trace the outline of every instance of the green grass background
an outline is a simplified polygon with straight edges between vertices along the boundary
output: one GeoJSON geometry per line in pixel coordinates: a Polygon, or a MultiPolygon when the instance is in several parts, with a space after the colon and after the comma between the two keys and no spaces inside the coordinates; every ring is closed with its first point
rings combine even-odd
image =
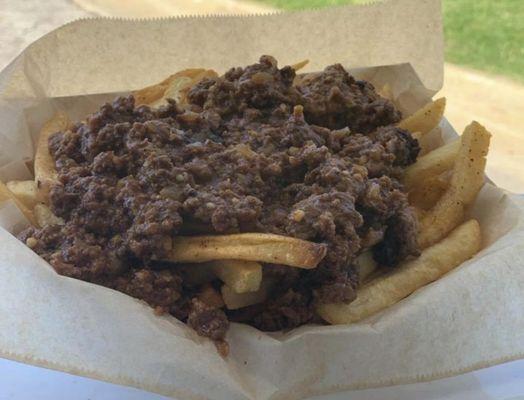
{"type": "MultiPolygon", "coordinates": [[[[493,73],[504,75],[524,82],[524,0],[443,0],[444,28],[446,43],[446,60],[450,62],[471,67],[493,73]]],[[[367,3],[363,0],[257,0],[287,10],[295,10],[307,8],[314,8],[334,5],[367,3]]]]}

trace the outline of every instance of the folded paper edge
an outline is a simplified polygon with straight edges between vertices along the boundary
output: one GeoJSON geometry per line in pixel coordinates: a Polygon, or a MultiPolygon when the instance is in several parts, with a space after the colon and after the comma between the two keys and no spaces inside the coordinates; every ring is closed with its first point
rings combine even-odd
{"type": "MultiPolygon", "coordinates": [[[[409,5],[419,10],[431,10],[433,14],[417,17],[415,14],[413,23],[419,26],[422,31],[432,25],[439,33],[434,39],[429,40],[426,32],[423,36],[427,39],[428,46],[439,50],[430,52],[421,60],[409,60],[408,57],[414,57],[412,50],[402,54],[406,59],[400,63],[410,63],[417,72],[427,71],[419,74],[422,82],[427,89],[436,92],[442,88],[443,82],[443,62],[444,58],[443,49],[442,20],[440,0],[376,0],[370,2],[358,4],[342,5],[304,10],[282,11],[273,12],[235,15],[225,14],[195,15],[182,15],[162,17],[142,18],[108,17],[92,17],[80,18],[69,22],[49,32],[31,44],[7,65],[1,73],[5,74],[10,69],[23,70],[28,62],[39,64],[43,61],[38,58],[49,56],[41,52],[40,45],[46,43],[48,45],[60,37],[62,41],[66,35],[70,34],[70,29],[92,23],[110,23],[133,24],[178,21],[186,21],[199,20],[206,21],[215,19],[228,20],[226,19],[241,20],[272,18],[283,18],[296,15],[314,15],[333,14],[333,9],[347,10],[380,8],[386,6],[396,11],[409,5]],[[427,70],[429,64],[434,69],[430,75],[427,70]],[[40,54],[35,58],[36,52],[40,54]]],[[[20,92],[0,80],[0,90],[16,99],[20,92]]],[[[61,92],[62,88],[54,88],[49,95],[43,97],[63,97],[67,95],[61,92]]],[[[31,94],[31,98],[41,97],[39,88],[27,87],[26,91],[31,94]]],[[[381,64],[374,61],[373,66],[393,64],[389,63],[381,64]]],[[[94,94],[105,93],[99,90],[87,94],[94,94]]],[[[114,90],[108,90],[105,92],[121,91],[122,87],[114,90]]],[[[70,95],[77,95],[80,93],[73,93],[70,95]]],[[[55,84],[54,78],[50,80],[55,84]]],[[[362,66],[368,63],[358,64],[362,66]]]]}
{"type": "Polygon", "coordinates": [[[381,6],[384,4],[393,2],[397,0],[370,0],[362,3],[350,4],[339,4],[328,6],[315,6],[301,10],[291,10],[277,9],[257,12],[241,13],[189,13],[174,15],[170,15],[155,17],[133,17],[113,16],[99,15],[101,16],[83,17],[77,18],[61,26],[63,27],[80,22],[98,20],[105,20],[121,22],[151,22],[187,19],[240,18],[253,18],[286,14],[307,14],[321,11],[326,8],[334,9],[351,8],[360,8],[381,6]]]}

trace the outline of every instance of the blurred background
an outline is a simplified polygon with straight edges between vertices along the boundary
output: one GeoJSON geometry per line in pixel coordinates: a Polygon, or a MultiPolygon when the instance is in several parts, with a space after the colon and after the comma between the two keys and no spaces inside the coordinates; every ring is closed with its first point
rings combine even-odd
{"type": "MultiPolygon", "coordinates": [[[[494,134],[488,164],[488,174],[498,185],[515,192],[524,192],[524,0],[443,0],[444,29],[446,44],[445,82],[441,94],[448,98],[447,117],[459,133],[473,118],[482,123],[494,134]]],[[[137,18],[198,14],[240,14],[273,12],[281,10],[294,10],[370,2],[361,0],[184,0],[46,0],[0,0],[0,68],[4,67],[25,47],[42,35],[65,23],[78,18],[102,16],[137,18]]]]}

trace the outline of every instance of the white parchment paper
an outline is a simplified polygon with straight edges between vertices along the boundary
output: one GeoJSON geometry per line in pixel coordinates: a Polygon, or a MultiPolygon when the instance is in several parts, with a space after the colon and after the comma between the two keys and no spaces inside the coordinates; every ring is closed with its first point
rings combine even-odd
{"type": "MultiPolygon", "coordinates": [[[[248,326],[233,324],[228,336],[232,354],[223,360],[210,343],[173,318],[155,316],[148,306],[119,292],[57,275],[52,268],[12,235],[24,226],[23,216],[8,202],[0,206],[0,351],[2,357],[136,387],[186,399],[292,399],[341,390],[411,382],[447,376],[524,356],[524,203],[519,196],[508,194],[488,184],[484,188],[470,214],[481,221],[485,248],[478,255],[438,281],[423,288],[396,305],[367,320],[351,326],[307,326],[285,334],[266,334],[248,326]]],[[[263,53],[275,55],[283,64],[310,58],[309,70],[318,70],[335,61],[355,69],[354,73],[378,84],[390,83],[402,111],[412,112],[440,88],[442,81],[442,42],[439,0],[400,0],[373,5],[269,16],[173,19],[153,21],[85,20],[70,24],[36,41],[0,74],[0,176],[3,180],[28,178],[24,160],[33,156],[33,143],[43,122],[59,108],[74,118],[81,118],[118,93],[155,83],[180,68],[200,66],[224,71],[228,66],[252,64],[263,53]]],[[[447,140],[457,134],[445,121],[441,127],[447,140]]]]}

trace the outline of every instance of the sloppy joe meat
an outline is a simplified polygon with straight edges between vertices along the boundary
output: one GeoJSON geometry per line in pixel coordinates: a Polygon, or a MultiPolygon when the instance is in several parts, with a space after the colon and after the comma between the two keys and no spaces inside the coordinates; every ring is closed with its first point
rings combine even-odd
{"type": "Polygon", "coordinates": [[[354,264],[357,255],[371,247],[379,264],[393,267],[406,257],[417,254],[416,221],[399,180],[402,170],[416,160],[420,147],[410,133],[397,127],[401,114],[390,101],[380,97],[370,83],[355,79],[340,64],[329,66],[322,72],[297,78],[291,66],[279,69],[273,57],[263,55],[258,63],[242,68],[233,68],[221,77],[205,79],[194,86],[187,95],[188,104],[182,107],[173,100],[157,109],[136,105],[132,96],[118,98],[66,131],[56,133],[49,138],[49,149],[55,161],[59,182],[50,192],[50,205],[53,212],[65,221],[64,225],[31,228],[19,235],[22,240],[31,239],[32,248],[52,265],[58,273],[110,287],[145,301],[159,312],[169,313],[186,322],[201,335],[223,342],[229,320],[242,321],[263,330],[287,329],[318,320],[313,307],[314,302],[352,302],[359,279],[354,264]],[[276,279],[266,302],[235,311],[204,303],[198,298],[199,286],[185,277],[183,266],[160,262],[167,254],[166,242],[178,235],[205,234],[227,234],[239,232],[267,232],[323,243],[328,246],[327,255],[315,269],[305,270],[279,265],[264,265],[264,276],[276,279]]]}

